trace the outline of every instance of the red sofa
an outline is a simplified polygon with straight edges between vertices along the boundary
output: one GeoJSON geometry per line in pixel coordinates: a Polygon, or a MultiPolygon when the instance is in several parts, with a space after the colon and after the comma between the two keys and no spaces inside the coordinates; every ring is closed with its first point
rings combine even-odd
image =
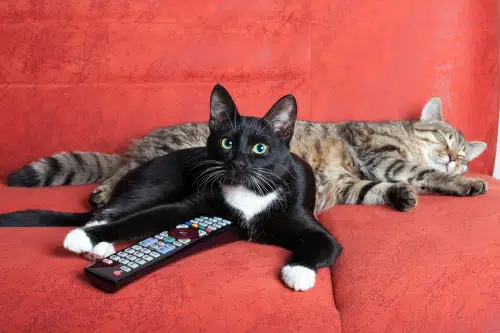
{"type": "MultiPolygon", "coordinates": [[[[150,332],[166,330],[192,332],[500,332],[500,182],[491,178],[495,153],[498,118],[498,68],[497,1],[426,0],[296,1],[269,0],[263,1],[120,1],[70,0],[62,2],[20,0],[0,4],[0,143],[0,175],[4,180],[7,173],[36,158],[63,150],[123,151],[133,137],[139,137],[155,127],[207,119],[209,91],[217,81],[229,88],[244,115],[262,115],[280,95],[292,92],[298,98],[300,118],[320,121],[414,119],[430,96],[442,97],[445,118],[462,130],[469,139],[487,141],[488,149],[470,168],[490,183],[487,195],[471,198],[423,196],[417,209],[403,214],[382,206],[337,206],[320,217],[345,248],[333,270],[321,269],[315,288],[306,292],[292,292],[279,281],[278,273],[289,253],[274,247],[239,242],[195,255],[145,277],[115,294],[105,294],[88,284],[82,273],[86,261],[60,248],[68,228],[0,228],[0,332],[150,332]]],[[[36,189],[9,188],[0,184],[0,212],[32,208],[84,211],[91,186],[36,189]]]]}

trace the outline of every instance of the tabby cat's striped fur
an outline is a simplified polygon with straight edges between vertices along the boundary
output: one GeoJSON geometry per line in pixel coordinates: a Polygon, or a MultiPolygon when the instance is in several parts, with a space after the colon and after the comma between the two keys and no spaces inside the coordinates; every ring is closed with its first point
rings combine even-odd
{"type": "MultiPolygon", "coordinates": [[[[292,142],[292,151],[309,162],[315,171],[317,186],[316,213],[322,212],[336,204],[389,204],[399,210],[405,211],[417,206],[417,191],[459,196],[470,196],[485,193],[488,185],[482,180],[466,178],[459,175],[467,170],[469,161],[480,155],[487,146],[484,142],[467,142],[462,134],[442,119],[441,104],[439,98],[433,98],[426,104],[418,121],[325,123],[302,121],[297,122],[292,142]]],[[[114,186],[123,175],[144,162],[179,149],[203,146],[208,135],[207,123],[181,125],[157,129],[135,143],[127,154],[123,156],[84,152],[64,152],[36,161],[9,175],[8,186],[50,186],[91,183],[105,180],[103,184],[95,189],[90,200],[97,207],[107,202],[114,186]]]]}

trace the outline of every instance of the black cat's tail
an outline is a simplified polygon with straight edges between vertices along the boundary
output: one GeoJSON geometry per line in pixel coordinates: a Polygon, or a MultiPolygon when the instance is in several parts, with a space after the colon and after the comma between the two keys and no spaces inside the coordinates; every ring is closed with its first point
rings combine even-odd
{"type": "Polygon", "coordinates": [[[58,227],[81,226],[90,220],[92,213],[89,212],[85,213],[68,213],[44,210],[27,210],[22,211],[0,214],[0,227],[43,227],[47,226],[58,227]]]}

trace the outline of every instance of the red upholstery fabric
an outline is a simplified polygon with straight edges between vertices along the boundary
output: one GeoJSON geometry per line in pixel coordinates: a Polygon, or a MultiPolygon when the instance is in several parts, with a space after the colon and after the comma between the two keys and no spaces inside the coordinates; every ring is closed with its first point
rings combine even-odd
{"type": "Polygon", "coordinates": [[[341,314],[343,332],[500,332],[500,211],[498,207],[500,200],[500,181],[482,175],[489,183],[489,193],[483,196],[466,198],[423,196],[416,210],[406,213],[397,212],[386,207],[371,207],[337,206],[320,218],[344,246],[344,251],[334,271],[334,289],[336,304],[341,314]]]}
{"type": "Polygon", "coordinates": [[[498,55],[496,35],[496,0],[464,1],[359,0],[354,2],[337,0],[295,1],[276,0],[246,1],[199,0],[193,1],[105,0],[30,1],[6,1],[0,8],[0,84],[0,156],[8,156],[0,166],[0,177],[33,159],[62,150],[89,150],[114,151],[127,147],[130,137],[143,135],[155,127],[188,121],[206,121],[209,93],[214,83],[220,80],[232,93],[244,114],[262,115],[280,95],[292,92],[298,97],[300,118],[320,120],[372,120],[416,118],[426,100],[435,95],[443,99],[445,117],[464,131],[468,138],[488,141],[489,149],[473,165],[475,172],[492,173],[498,118],[498,55]]]}
{"type": "MultiPolygon", "coordinates": [[[[62,248],[62,241],[70,228],[2,228],[0,232],[0,243],[2,247],[0,258],[0,288],[2,295],[0,302],[0,332],[72,332],[153,332],[169,330],[183,332],[305,332],[340,332],[340,318],[334,302],[331,277],[328,269],[320,270],[315,288],[305,293],[293,292],[281,283],[278,273],[287,260],[289,252],[275,247],[239,242],[212,249],[181,260],[144,277],[114,294],[106,294],[90,285],[83,273],[83,268],[90,262],[69,253],[62,248]]],[[[43,208],[67,211],[82,211],[90,189],[87,185],[76,188],[40,189],[35,190],[0,187],[0,199],[2,212],[25,208],[43,208]]]]}
{"type": "MultiPolygon", "coordinates": [[[[472,169],[488,175],[493,169],[498,119],[498,43],[496,31],[498,1],[322,0],[201,1],[99,0],[36,1],[20,0],[0,3],[0,178],[28,161],[62,150],[93,150],[113,152],[123,150],[134,136],[140,136],[159,126],[207,119],[209,94],[214,82],[222,82],[231,92],[244,115],[262,115],[279,96],[292,92],[298,98],[300,118],[318,120],[366,120],[415,119],[426,100],[435,95],[443,99],[445,118],[462,130],[470,140],[484,140],[490,148],[472,164],[472,169]]],[[[291,292],[280,283],[277,274],[288,253],[273,247],[237,243],[189,258],[146,277],[115,295],[106,295],[89,286],[82,276],[84,261],[59,249],[67,229],[0,229],[0,285],[0,332],[151,332],[159,329],[186,332],[341,332],[368,332],[499,332],[499,225],[497,204],[500,194],[499,182],[489,178],[490,193],[476,198],[446,198],[424,197],[415,211],[401,214],[384,207],[336,207],[321,218],[346,247],[334,272],[333,284],[328,270],[322,270],[315,288],[305,293],[291,292]]],[[[84,211],[90,186],[31,190],[0,187],[0,212],[32,208],[84,211]]]]}

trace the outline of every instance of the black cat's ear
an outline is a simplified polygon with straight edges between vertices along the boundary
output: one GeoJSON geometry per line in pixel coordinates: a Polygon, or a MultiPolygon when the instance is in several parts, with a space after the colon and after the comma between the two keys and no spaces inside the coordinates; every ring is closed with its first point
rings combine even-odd
{"type": "Polygon", "coordinates": [[[272,129],[284,142],[288,143],[292,137],[297,116],[297,105],[296,100],[293,95],[286,95],[276,102],[264,117],[264,118],[271,123],[269,125],[272,129]]]}
{"type": "Polygon", "coordinates": [[[215,130],[219,128],[226,123],[230,123],[231,127],[236,127],[236,122],[238,121],[239,115],[237,108],[232,98],[227,90],[220,84],[216,84],[213,89],[211,94],[210,103],[210,114],[209,127],[211,130],[215,130]]]}

